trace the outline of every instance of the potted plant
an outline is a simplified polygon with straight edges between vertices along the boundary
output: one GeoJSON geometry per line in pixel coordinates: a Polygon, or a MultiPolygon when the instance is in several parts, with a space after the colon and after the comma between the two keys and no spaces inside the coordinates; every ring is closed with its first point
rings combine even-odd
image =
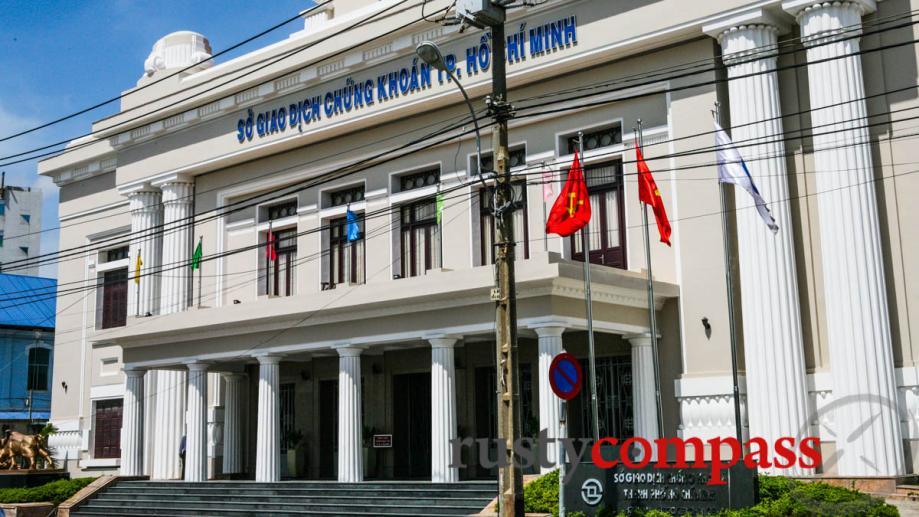
{"type": "Polygon", "coordinates": [[[305,449],[303,448],[304,436],[302,432],[297,428],[286,433],[284,437],[284,442],[287,447],[286,457],[287,463],[287,476],[296,478],[300,477],[300,471],[305,465],[305,449]]]}

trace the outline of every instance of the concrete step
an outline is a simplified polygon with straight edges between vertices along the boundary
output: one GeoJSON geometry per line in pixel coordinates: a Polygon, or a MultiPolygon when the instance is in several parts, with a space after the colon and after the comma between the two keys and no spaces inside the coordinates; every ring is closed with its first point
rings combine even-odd
{"type": "MultiPolygon", "coordinates": [[[[283,502],[308,504],[314,502],[323,504],[348,503],[377,504],[392,505],[396,504],[415,505],[458,504],[468,504],[477,505],[483,502],[488,503],[495,496],[477,497],[443,496],[437,497],[427,494],[406,495],[402,496],[390,495],[368,495],[361,492],[352,494],[327,494],[323,495],[315,494],[307,496],[296,496],[282,495],[283,502]]],[[[246,503],[277,500],[276,494],[216,494],[202,493],[200,494],[170,494],[169,500],[176,501],[211,502],[219,503],[228,501],[246,503]]],[[[159,501],[165,499],[162,495],[142,493],[127,493],[112,491],[107,491],[98,495],[94,500],[101,501],[159,501]]]]}
{"type": "Polygon", "coordinates": [[[257,483],[250,481],[222,481],[202,483],[191,483],[179,481],[119,481],[101,490],[70,513],[75,516],[94,515],[116,516],[219,515],[300,516],[304,515],[405,516],[438,516],[475,514],[490,503],[497,493],[497,485],[493,482],[482,482],[439,484],[427,482],[372,482],[366,483],[304,482],[257,483]]]}

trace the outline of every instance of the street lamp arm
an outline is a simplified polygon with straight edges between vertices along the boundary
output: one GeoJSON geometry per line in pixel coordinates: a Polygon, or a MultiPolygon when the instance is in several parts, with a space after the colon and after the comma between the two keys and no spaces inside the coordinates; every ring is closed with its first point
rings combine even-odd
{"type": "Polygon", "coordinates": [[[480,129],[474,107],[466,91],[457,79],[451,70],[446,69],[448,76],[458,88],[463,96],[470,113],[474,127],[476,136],[475,140],[476,144],[477,173],[481,182],[485,187],[485,181],[482,176],[481,149],[481,136],[480,129]]]}

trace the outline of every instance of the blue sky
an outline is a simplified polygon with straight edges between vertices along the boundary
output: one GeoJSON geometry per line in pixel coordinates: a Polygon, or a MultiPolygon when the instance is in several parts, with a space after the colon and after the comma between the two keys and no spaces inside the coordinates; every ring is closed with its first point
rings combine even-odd
{"type": "MultiPolygon", "coordinates": [[[[310,0],[270,0],[261,2],[232,0],[162,0],[152,1],[110,0],[54,1],[32,0],[0,0],[0,138],[116,96],[135,85],[143,72],[143,64],[153,45],[160,37],[178,30],[192,30],[206,35],[215,53],[225,48],[295,15],[312,4],[310,0]]],[[[90,130],[90,122],[117,111],[117,102],[85,115],[27,136],[0,143],[0,157],[70,138],[90,130]]],[[[37,177],[35,160],[1,168],[7,172],[7,183],[42,189],[46,196],[41,222],[44,230],[57,228],[57,189],[48,179],[37,177]]],[[[286,38],[289,34],[302,28],[302,21],[297,20],[218,60],[222,62],[240,54],[286,38]]],[[[42,252],[55,251],[58,245],[58,231],[43,233],[42,252]]],[[[41,275],[57,277],[57,265],[42,268],[41,275]]]]}

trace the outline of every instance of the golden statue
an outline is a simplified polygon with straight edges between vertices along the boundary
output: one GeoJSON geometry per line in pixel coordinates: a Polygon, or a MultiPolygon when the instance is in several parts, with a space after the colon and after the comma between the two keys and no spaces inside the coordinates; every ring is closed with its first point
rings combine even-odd
{"type": "Polygon", "coordinates": [[[20,470],[20,459],[28,459],[28,470],[36,470],[36,461],[39,457],[43,459],[45,464],[45,469],[55,469],[56,465],[48,450],[45,436],[41,434],[28,435],[12,431],[7,431],[6,436],[0,439],[0,469],[15,470],[20,470]]]}

